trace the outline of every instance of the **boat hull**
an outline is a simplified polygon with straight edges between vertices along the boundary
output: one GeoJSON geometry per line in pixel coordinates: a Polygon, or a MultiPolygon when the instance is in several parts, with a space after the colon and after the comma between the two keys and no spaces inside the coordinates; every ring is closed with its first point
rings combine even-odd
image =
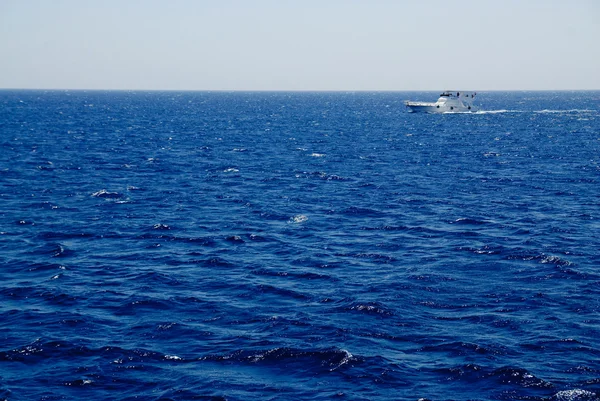
{"type": "Polygon", "coordinates": [[[406,106],[408,107],[411,112],[422,113],[441,113],[445,112],[445,108],[441,108],[440,106],[436,106],[435,104],[413,104],[407,103],[406,106]]]}
{"type": "Polygon", "coordinates": [[[420,113],[465,113],[477,111],[473,107],[469,106],[464,107],[444,106],[439,106],[433,105],[429,106],[419,105],[407,105],[407,106],[411,112],[420,113]]]}

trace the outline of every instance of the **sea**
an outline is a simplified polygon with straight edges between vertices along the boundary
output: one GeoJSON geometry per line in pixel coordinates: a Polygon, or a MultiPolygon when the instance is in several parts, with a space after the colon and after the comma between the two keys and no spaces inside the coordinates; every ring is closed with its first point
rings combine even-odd
{"type": "Polygon", "coordinates": [[[478,92],[476,113],[431,114],[409,113],[404,100],[436,101],[437,92],[236,92],[0,90],[0,400],[413,400],[474,400],[587,401],[600,399],[600,91],[478,92]]]}

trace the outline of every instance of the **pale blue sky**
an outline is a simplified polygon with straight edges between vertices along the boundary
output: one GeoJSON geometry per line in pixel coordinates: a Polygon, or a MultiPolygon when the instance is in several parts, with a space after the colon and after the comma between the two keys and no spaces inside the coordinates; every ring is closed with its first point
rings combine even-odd
{"type": "Polygon", "coordinates": [[[129,89],[222,90],[438,90],[449,88],[491,90],[600,89],[600,0],[189,0],[0,0],[0,88],[129,89]]]}

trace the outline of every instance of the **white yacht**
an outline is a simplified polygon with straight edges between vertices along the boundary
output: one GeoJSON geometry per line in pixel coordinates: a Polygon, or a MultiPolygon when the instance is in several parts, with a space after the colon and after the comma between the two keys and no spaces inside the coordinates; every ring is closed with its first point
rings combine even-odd
{"type": "Polygon", "coordinates": [[[470,112],[477,111],[473,103],[476,93],[472,92],[448,91],[444,91],[436,102],[423,102],[405,101],[405,105],[413,112],[441,113],[454,112],[470,112]]]}

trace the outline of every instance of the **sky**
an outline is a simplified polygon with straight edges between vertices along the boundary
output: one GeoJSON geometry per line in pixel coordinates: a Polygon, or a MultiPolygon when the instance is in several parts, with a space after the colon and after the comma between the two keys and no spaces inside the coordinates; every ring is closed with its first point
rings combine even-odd
{"type": "Polygon", "coordinates": [[[0,0],[0,88],[167,90],[194,90],[391,91],[460,89],[465,90],[600,90],[600,0],[194,0],[0,0]]]}

